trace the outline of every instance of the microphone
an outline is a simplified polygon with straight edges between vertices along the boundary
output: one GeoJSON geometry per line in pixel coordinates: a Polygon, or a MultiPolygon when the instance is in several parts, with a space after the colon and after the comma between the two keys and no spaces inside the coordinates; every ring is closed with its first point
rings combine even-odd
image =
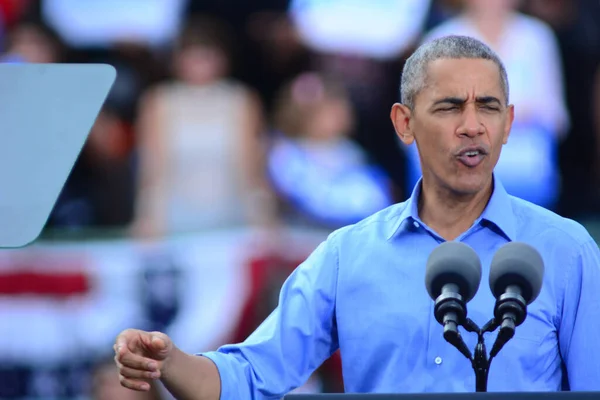
{"type": "Polygon", "coordinates": [[[463,325],[466,321],[467,310],[466,305],[475,295],[479,287],[481,276],[481,262],[475,251],[466,244],[459,242],[445,242],[433,250],[429,257],[426,265],[425,284],[429,295],[435,301],[434,312],[435,318],[444,328],[444,339],[457,348],[467,359],[472,359],[471,353],[462,339],[458,330],[458,325],[463,325]]]}
{"type": "Polygon", "coordinates": [[[495,254],[491,262],[489,280],[490,289],[497,301],[494,308],[494,317],[500,328],[499,332],[490,354],[490,358],[496,356],[501,349],[514,335],[516,327],[522,324],[526,317],[526,307],[536,299],[540,292],[544,274],[544,265],[542,257],[536,249],[527,244],[519,242],[510,242],[501,247],[495,254]]]}

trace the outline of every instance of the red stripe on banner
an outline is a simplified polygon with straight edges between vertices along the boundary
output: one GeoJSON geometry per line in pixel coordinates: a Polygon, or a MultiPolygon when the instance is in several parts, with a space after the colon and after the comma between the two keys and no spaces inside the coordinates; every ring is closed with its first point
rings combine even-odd
{"type": "Polygon", "coordinates": [[[20,272],[6,272],[0,273],[0,295],[20,295],[25,294],[47,296],[65,297],[84,294],[88,292],[90,288],[90,283],[88,277],[82,273],[47,273],[19,271],[20,272]]]}

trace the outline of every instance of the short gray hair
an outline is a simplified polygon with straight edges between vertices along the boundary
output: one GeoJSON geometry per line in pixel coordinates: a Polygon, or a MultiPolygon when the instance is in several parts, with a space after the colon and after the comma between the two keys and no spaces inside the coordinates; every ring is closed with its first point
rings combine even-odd
{"type": "Polygon", "coordinates": [[[400,101],[410,109],[414,109],[416,95],[426,86],[427,70],[428,64],[433,61],[439,59],[455,59],[466,58],[491,60],[498,66],[500,74],[501,87],[506,100],[506,104],[508,104],[509,94],[509,87],[507,73],[504,65],[497,54],[488,46],[479,40],[466,36],[451,35],[435,39],[420,46],[407,60],[404,66],[401,79],[400,92],[400,101]]]}

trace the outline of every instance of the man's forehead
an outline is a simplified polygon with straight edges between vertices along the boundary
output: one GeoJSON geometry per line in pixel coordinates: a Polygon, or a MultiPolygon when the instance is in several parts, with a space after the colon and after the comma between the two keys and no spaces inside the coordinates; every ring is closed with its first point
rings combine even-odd
{"type": "Polygon", "coordinates": [[[478,70],[484,72],[494,72],[498,73],[498,66],[493,60],[481,58],[469,58],[465,57],[463,58],[440,58],[430,61],[427,65],[429,72],[435,71],[450,72],[456,71],[458,72],[466,68],[472,70],[478,70]]]}
{"type": "Polygon", "coordinates": [[[458,97],[502,96],[503,94],[499,67],[492,60],[461,58],[459,59],[439,59],[431,62],[427,67],[427,77],[425,89],[431,95],[455,96],[458,97]]]}
{"type": "Polygon", "coordinates": [[[431,83],[449,85],[456,85],[480,82],[480,83],[487,82],[498,86],[500,82],[500,68],[491,60],[464,58],[452,59],[444,58],[430,62],[427,66],[427,80],[431,83]]]}

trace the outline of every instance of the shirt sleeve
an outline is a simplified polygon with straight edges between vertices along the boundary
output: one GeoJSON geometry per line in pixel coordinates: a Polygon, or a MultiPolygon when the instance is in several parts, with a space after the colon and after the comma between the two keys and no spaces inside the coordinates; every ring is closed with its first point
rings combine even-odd
{"type": "Polygon", "coordinates": [[[589,240],[581,248],[572,264],[566,268],[567,275],[559,334],[559,342],[561,354],[566,367],[570,389],[574,391],[595,391],[600,389],[600,335],[600,252],[598,246],[593,240],[589,240]]]}
{"type": "Polygon", "coordinates": [[[223,346],[216,351],[199,354],[212,360],[218,368],[221,379],[221,399],[253,400],[266,399],[278,399],[303,384],[318,367],[338,349],[337,331],[334,314],[337,282],[338,258],[332,235],[328,240],[320,244],[314,252],[285,281],[280,292],[278,306],[262,324],[243,343],[223,346]]]}

